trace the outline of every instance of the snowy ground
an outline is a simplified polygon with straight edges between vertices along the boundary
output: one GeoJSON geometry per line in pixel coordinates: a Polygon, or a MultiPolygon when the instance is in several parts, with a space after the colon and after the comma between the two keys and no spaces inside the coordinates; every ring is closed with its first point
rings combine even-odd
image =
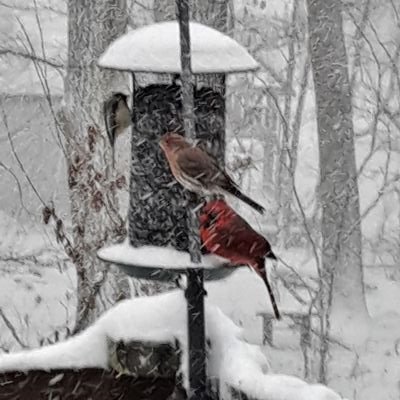
{"type": "MultiPolygon", "coordinates": [[[[350,399],[369,400],[380,398],[386,400],[399,399],[400,343],[400,318],[397,307],[400,302],[400,282],[395,280],[395,270],[390,267],[368,267],[365,272],[367,301],[372,319],[370,326],[370,337],[365,346],[352,352],[333,345],[330,363],[329,386],[350,399]]],[[[60,332],[60,338],[65,334],[65,325],[71,325],[74,319],[75,300],[73,294],[75,279],[74,270],[66,263],[58,261],[56,267],[49,265],[49,259],[55,257],[52,249],[48,255],[42,251],[38,262],[28,261],[21,266],[13,261],[1,262],[0,291],[0,308],[3,314],[12,324],[20,342],[29,347],[37,347],[41,339],[48,337],[56,330],[60,332]]],[[[252,272],[245,268],[233,274],[227,281],[208,283],[207,288],[210,301],[218,306],[239,325],[243,327],[245,339],[252,343],[262,344],[262,328],[260,318],[255,315],[261,311],[270,310],[268,298],[262,283],[252,272]]],[[[265,345],[264,349],[274,372],[294,375],[303,378],[303,360],[299,345],[299,333],[287,321],[276,323],[274,334],[274,348],[265,345]]],[[[17,350],[20,346],[0,315],[0,344],[3,349],[17,350]]],[[[285,309],[296,307],[290,296],[280,287],[280,305],[285,309]]],[[[298,255],[302,253],[305,261],[308,257],[300,249],[294,249],[286,254],[286,260],[303,259],[298,255]]],[[[312,273],[312,262],[296,266],[306,274],[312,273]]],[[[50,341],[54,340],[54,336],[50,336],[50,341]]]]}
{"type": "MultiPolygon", "coordinates": [[[[64,341],[37,349],[7,354],[0,357],[0,371],[12,371],[17,368],[23,371],[33,369],[76,368],[94,367],[107,368],[109,359],[108,354],[109,339],[114,342],[135,340],[154,341],[164,343],[179,340],[182,345],[182,370],[186,388],[188,384],[187,364],[186,303],[184,294],[180,289],[157,295],[122,301],[102,315],[92,326],[79,334],[64,341]]],[[[259,346],[243,341],[243,329],[234,324],[218,307],[206,300],[205,309],[206,335],[210,340],[212,351],[208,353],[208,371],[210,376],[218,378],[221,383],[245,392],[253,398],[276,400],[342,400],[341,396],[324,385],[308,383],[296,377],[283,374],[275,374],[271,371],[267,357],[259,352],[259,346]]]]}

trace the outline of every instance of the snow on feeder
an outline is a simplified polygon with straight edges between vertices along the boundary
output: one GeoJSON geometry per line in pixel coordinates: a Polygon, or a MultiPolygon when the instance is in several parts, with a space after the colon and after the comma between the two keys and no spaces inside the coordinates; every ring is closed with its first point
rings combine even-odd
{"type": "MultiPolygon", "coordinates": [[[[99,59],[99,66],[125,71],[181,74],[179,28],[177,21],[168,21],[145,26],[127,33],[113,42],[99,59]]],[[[190,22],[191,47],[192,55],[192,70],[194,74],[203,74],[218,73],[222,74],[252,71],[258,69],[258,64],[245,48],[228,36],[208,26],[195,22],[190,22]]]]}
{"type": "Polygon", "coordinates": [[[258,68],[258,64],[245,49],[230,37],[202,24],[188,21],[188,5],[178,1],[179,22],[173,21],[154,24],[129,32],[112,43],[100,58],[99,63],[102,67],[132,72],[133,84],[132,108],[133,122],[132,132],[129,221],[129,240],[127,244],[101,249],[98,254],[101,259],[115,263],[125,272],[132,276],[162,281],[172,279],[186,272],[188,277],[186,294],[188,315],[189,399],[206,399],[206,365],[203,274],[209,279],[221,279],[233,270],[225,267],[228,261],[212,255],[199,257],[193,237],[197,234],[193,217],[188,219],[187,207],[193,208],[187,192],[173,178],[158,142],[164,133],[173,131],[196,137],[200,143],[218,158],[220,163],[224,163],[225,141],[225,77],[227,73],[252,71],[258,68]],[[190,82],[191,72],[194,77],[193,100],[193,120],[187,117],[189,107],[187,100],[192,100],[190,82]],[[183,72],[180,60],[191,59],[190,65],[183,72]],[[157,78],[156,82],[148,83],[151,76],[157,78]],[[182,76],[182,87],[177,81],[182,76]],[[167,80],[160,83],[160,76],[167,80]]]}

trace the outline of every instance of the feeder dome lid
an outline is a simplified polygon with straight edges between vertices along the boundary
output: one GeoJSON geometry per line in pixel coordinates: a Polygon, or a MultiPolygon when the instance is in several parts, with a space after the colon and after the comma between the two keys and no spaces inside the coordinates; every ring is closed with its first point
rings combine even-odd
{"type": "MultiPolygon", "coordinates": [[[[141,72],[170,73],[181,73],[179,26],[177,20],[152,24],[131,31],[123,35],[113,42],[109,46],[99,59],[99,65],[102,67],[126,71],[141,72]]],[[[258,69],[258,64],[245,48],[228,36],[212,28],[196,22],[190,22],[192,65],[193,74],[245,72],[258,69]]]]}

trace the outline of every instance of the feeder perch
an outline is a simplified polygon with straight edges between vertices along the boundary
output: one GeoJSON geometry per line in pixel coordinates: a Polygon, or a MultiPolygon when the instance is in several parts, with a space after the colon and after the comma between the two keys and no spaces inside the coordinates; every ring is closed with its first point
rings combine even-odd
{"type": "Polygon", "coordinates": [[[205,280],[216,280],[223,279],[230,275],[237,268],[230,265],[229,261],[221,257],[215,255],[209,254],[202,256],[200,264],[195,264],[190,261],[190,254],[187,252],[179,251],[172,248],[163,248],[155,246],[143,246],[136,248],[126,243],[122,243],[100,249],[97,254],[99,259],[106,262],[112,263],[117,266],[128,275],[136,278],[166,282],[175,280],[181,275],[187,273],[187,269],[203,269],[205,280]]]}

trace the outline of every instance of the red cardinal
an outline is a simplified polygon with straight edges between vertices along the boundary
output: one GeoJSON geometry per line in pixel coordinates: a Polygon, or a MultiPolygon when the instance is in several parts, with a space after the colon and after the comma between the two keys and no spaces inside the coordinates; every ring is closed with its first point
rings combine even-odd
{"type": "Polygon", "coordinates": [[[280,314],[271,287],[267,278],[265,267],[265,258],[276,259],[269,243],[264,237],[259,234],[241,217],[232,209],[228,206],[224,200],[219,199],[211,201],[205,204],[201,211],[200,218],[200,234],[203,245],[209,252],[225,258],[229,260],[236,265],[241,265],[246,264],[254,269],[263,280],[268,290],[275,316],[280,320],[280,314]]]}
{"type": "Polygon", "coordinates": [[[224,169],[220,168],[216,160],[211,156],[201,149],[193,146],[189,143],[180,135],[173,133],[167,133],[160,139],[160,145],[164,152],[170,166],[171,171],[176,180],[184,187],[190,191],[204,195],[213,194],[228,193],[238,198],[246,203],[262,214],[266,210],[258,204],[241,192],[235,182],[229,176],[224,169]]]}

